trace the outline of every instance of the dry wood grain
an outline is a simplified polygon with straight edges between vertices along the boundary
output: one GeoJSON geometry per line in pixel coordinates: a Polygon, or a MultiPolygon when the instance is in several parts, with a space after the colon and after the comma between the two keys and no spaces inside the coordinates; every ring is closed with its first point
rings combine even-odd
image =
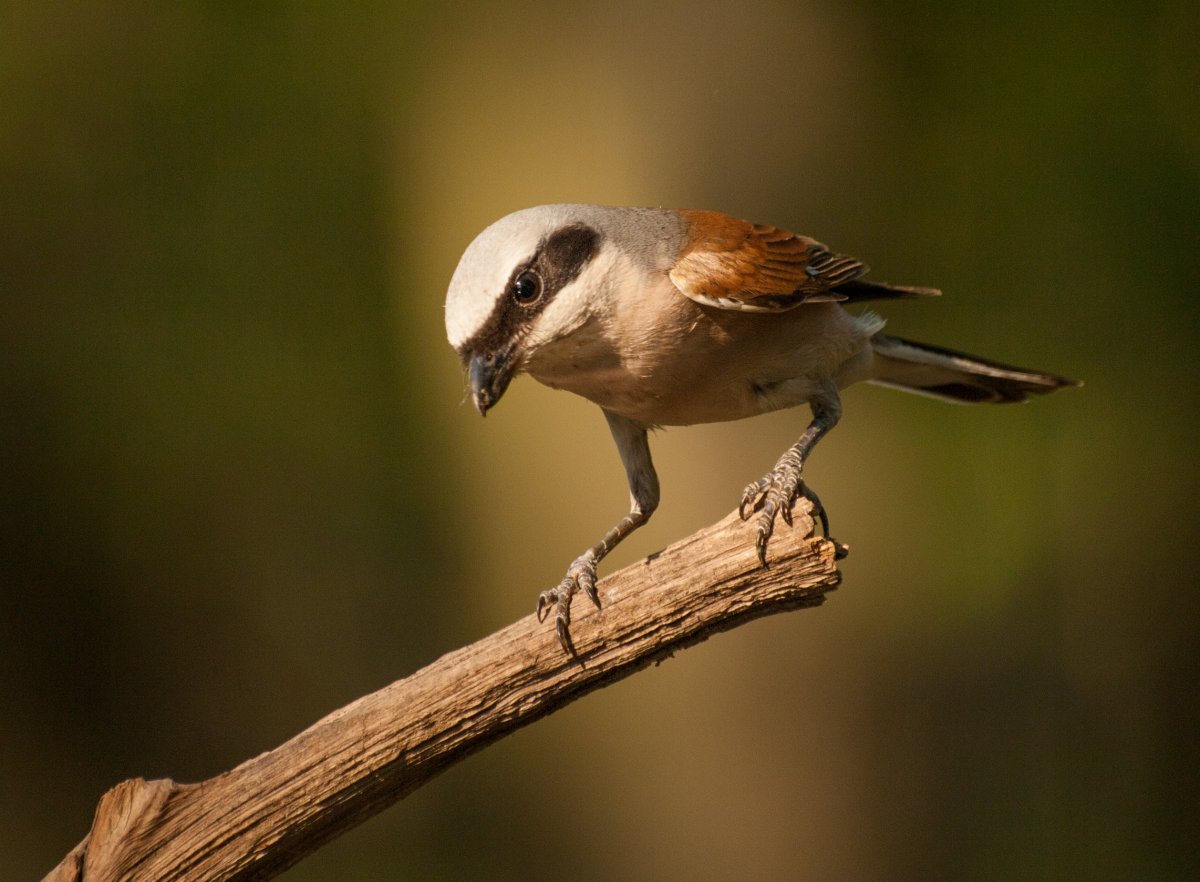
{"type": "Polygon", "coordinates": [[[770,543],[769,566],[761,569],[754,550],[753,530],[733,515],[601,581],[604,610],[596,611],[584,596],[576,599],[572,632],[578,656],[565,655],[550,623],[540,624],[529,616],[325,717],[281,746],[199,784],[133,779],[121,783],[101,797],[89,835],[46,877],[46,882],[85,882],[266,879],[276,875],[333,838],[404,797],[455,762],[584,695],[723,630],[767,614],[818,604],[839,582],[832,543],[812,538],[812,520],[802,514],[803,499],[797,507],[795,529],[780,528],[770,543]]]}

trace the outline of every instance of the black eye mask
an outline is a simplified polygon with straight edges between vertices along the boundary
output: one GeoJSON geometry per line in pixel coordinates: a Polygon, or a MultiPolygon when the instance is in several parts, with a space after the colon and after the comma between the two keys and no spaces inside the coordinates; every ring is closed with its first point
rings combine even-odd
{"type": "Polygon", "coordinates": [[[599,250],[600,234],[592,228],[582,224],[571,224],[555,231],[541,242],[532,257],[515,268],[506,285],[504,295],[498,299],[492,312],[477,332],[457,349],[464,362],[474,353],[495,351],[510,344],[524,335],[537,317],[563,288],[573,281],[599,250]]]}

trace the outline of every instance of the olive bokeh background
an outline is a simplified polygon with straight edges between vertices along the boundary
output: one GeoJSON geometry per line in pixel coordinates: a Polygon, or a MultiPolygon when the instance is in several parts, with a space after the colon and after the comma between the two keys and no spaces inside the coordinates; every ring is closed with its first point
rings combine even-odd
{"type": "MultiPolygon", "coordinates": [[[[878,279],[943,288],[943,299],[884,308],[895,333],[1086,379],[1086,386],[1020,407],[961,408],[869,386],[845,393],[846,417],[812,458],[809,475],[851,551],[842,586],[821,609],[754,622],[607,689],[487,749],[289,871],[292,882],[340,879],[1181,879],[1197,873],[1198,553],[1196,287],[1200,271],[1200,18],[1193,4],[798,3],[380,3],[45,2],[0,4],[0,837],[0,877],[37,879],[86,833],[99,794],[130,775],[200,781],[279,743],[329,711],[531,611],[535,595],[625,510],[627,490],[601,415],[593,405],[521,379],[484,423],[469,405],[440,321],[445,287],[461,250],[484,225],[513,209],[554,200],[708,208],[805,232],[870,263],[878,279]]],[[[800,410],[733,424],[670,430],[651,439],[665,491],[662,509],[603,569],[608,572],[723,516],[805,425],[800,410]]]]}

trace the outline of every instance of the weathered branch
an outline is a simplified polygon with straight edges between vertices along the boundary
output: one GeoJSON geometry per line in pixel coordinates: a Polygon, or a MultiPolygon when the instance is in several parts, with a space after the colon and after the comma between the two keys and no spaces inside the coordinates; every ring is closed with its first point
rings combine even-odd
{"type": "Polygon", "coordinates": [[[812,539],[812,524],[799,504],[794,529],[779,528],[771,542],[769,567],[759,567],[751,529],[734,515],[604,579],[599,588],[605,609],[597,612],[583,596],[576,600],[572,632],[578,656],[565,655],[549,623],[539,624],[531,615],[471,645],[448,654],[410,676],[329,715],[284,744],[202,784],[132,779],[117,785],[101,798],[90,833],[46,878],[46,882],[108,882],[112,880],[245,880],[270,878],[345,831],[396,802],[457,761],[582,696],[714,634],[759,616],[819,604],[839,580],[831,542],[812,539]]]}

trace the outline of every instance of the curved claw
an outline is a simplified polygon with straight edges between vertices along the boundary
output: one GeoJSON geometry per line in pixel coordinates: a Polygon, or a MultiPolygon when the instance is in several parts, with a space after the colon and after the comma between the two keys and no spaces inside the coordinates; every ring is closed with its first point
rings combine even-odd
{"type": "Polygon", "coordinates": [[[576,583],[584,592],[593,603],[597,609],[601,609],[601,605],[596,586],[596,580],[593,570],[585,569],[576,576],[576,583]]]}
{"type": "Polygon", "coordinates": [[[738,508],[739,516],[743,521],[747,520],[759,498],[765,490],[770,482],[765,477],[747,485],[743,492],[741,501],[738,508]],[[746,511],[749,506],[750,512],[746,511]]]}
{"type": "Polygon", "coordinates": [[[588,552],[571,564],[561,582],[554,588],[542,592],[537,599],[536,613],[539,623],[545,621],[553,607],[555,611],[555,629],[560,643],[565,651],[572,656],[577,655],[575,647],[570,635],[570,612],[572,599],[581,589],[597,607],[601,607],[596,584],[595,562],[588,552]]]}
{"type": "Polygon", "coordinates": [[[555,620],[555,629],[560,643],[565,651],[573,656],[577,653],[569,635],[570,613],[570,599],[577,589],[574,581],[569,574],[559,585],[540,594],[537,602],[536,613],[539,623],[544,622],[552,608],[556,609],[555,620]]]}
{"type": "Polygon", "coordinates": [[[800,491],[800,495],[808,499],[811,504],[813,514],[815,514],[819,520],[823,536],[833,541],[830,535],[830,530],[828,517],[824,506],[817,494],[806,484],[801,484],[800,491]]]}
{"type": "Polygon", "coordinates": [[[756,552],[760,562],[760,566],[766,567],[766,551],[768,543],[773,531],[773,519],[761,518],[757,527],[755,541],[756,552]]]}
{"type": "Polygon", "coordinates": [[[556,619],[556,630],[559,641],[565,652],[573,657],[577,655],[577,652],[570,635],[569,628],[569,617],[565,617],[560,614],[556,619]]]}
{"type": "Polygon", "coordinates": [[[849,550],[848,546],[835,540],[830,533],[829,519],[823,504],[815,492],[805,484],[801,483],[800,494],[810,501],[812,508],[812,513],[818,518],[823,536],[833,544],[835,552],[834,556],[835,560],[841,560],[848,556],[849,550]]]}
{"type": "Polygon", "coordinates": [[[556,600],[553,591],[543,591],[538,597],[536,609],[536,616],[539,622],[544,622],[549,608],[556,600]]]}

